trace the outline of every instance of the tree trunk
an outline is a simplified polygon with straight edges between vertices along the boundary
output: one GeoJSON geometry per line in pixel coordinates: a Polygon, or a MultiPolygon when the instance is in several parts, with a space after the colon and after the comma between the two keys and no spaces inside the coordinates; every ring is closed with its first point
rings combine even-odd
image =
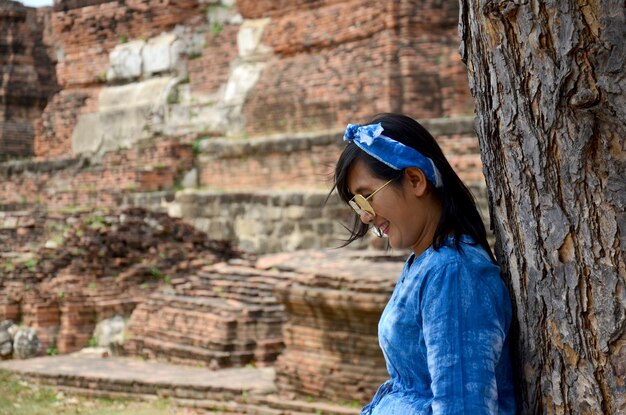
{"type": "Polygon", "coordinates": [[[626,86],[624,66],[626,59],[626,26],[624,0],[550,0],[460,0],[461,53],[469,72],[470,87],[476,103],[476,123],[489,193],[492,224],[496,237],[496,252],[510,286],[519,327],[516,341],[522,413],[626,414],[626,271],[624,255],[626,242],[626,151],[626,86]]]}

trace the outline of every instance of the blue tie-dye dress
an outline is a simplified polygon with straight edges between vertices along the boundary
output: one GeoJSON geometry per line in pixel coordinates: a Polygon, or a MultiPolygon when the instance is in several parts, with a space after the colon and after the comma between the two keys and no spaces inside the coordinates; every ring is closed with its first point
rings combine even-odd
{"type": "Polygon", "coordinates": [[[453,246],[451,237],[438,251],[430,247],[418,257],[409,256],[392,296],[381,317],[378,328],[379,342],[385,357],[390,379],[379,388],[371,403],[362,409],[361,414],[382,415],[455,414],[515,414],[515,403],[509,349],[509,331],[512,315],[509,294],[501,278],[498,266],[492,262],[482,247],[470,244],[471,238],[461,237],[461,251],[453,246]]]}

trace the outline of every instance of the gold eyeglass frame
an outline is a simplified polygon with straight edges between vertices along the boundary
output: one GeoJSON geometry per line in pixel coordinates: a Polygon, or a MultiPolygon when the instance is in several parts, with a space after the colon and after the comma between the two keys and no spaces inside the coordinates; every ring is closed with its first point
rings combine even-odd
{"type": "Polygon", "coordinates": [[[360,194],[355,194],[351,200],[348,203],[350,206],[359,217],[364,213],[366,213],[374,217],[376,214],[373,208],[369,202],[369,198],[370,199],[381,190],[394,180],[393,178],[385,183],[368,196],[367,198],[360,194]]]}

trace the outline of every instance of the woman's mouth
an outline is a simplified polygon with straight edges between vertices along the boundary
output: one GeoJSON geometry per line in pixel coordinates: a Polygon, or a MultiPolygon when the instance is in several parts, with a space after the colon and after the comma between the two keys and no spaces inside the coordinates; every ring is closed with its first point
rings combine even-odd
{"type": "Polygon", "coordinates": [[[387,235],[389,230],[390,225],[389,223],[385,223],[378,227],[384,235],[387,235]]]}

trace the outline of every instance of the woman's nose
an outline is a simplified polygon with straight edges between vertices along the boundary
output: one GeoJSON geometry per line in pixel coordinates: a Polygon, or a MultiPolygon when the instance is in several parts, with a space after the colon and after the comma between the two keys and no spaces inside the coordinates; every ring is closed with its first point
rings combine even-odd
{"type": "Polygon", "coordinates": [[[361,211],[360,218],[360,219],[364,224],[368,225],[372,222],[374,218],[373,215],[365,211],[361,211]]]}

